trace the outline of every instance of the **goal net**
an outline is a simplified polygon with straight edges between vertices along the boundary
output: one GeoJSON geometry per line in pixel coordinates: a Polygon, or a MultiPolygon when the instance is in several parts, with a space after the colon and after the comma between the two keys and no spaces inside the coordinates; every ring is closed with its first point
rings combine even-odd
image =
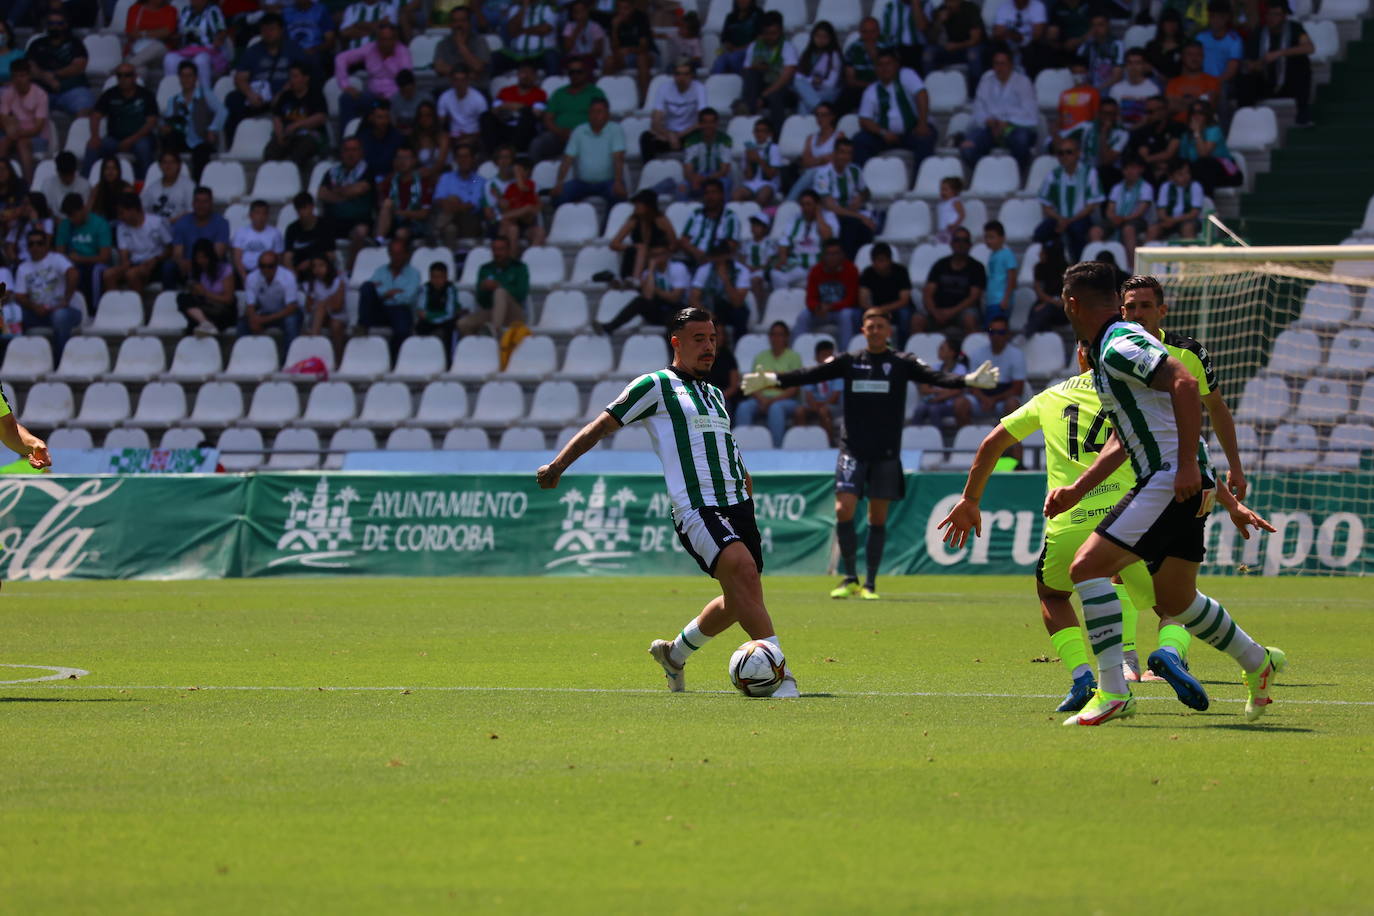
{"type": "MultiPolygon", "coordinates": [[[[1211,352],[1220,390],[1235,418],[1237,452],[1250,488],[1246,502],[1268,517],[1279,531],[1245,542],[1221,512],[1209,520],[1207,573],[1374,575],[1374,245],[1309,247],[1148,247],[1137,250],[1136,271],[1157,277],[1164,286],[1169,310],[1163,327],[1199,339],[1211,352]]],[[[1217,439],[1215,420],[1204,419],[1212,457],[1220,469],[1231,463],[1217,439]]]]}

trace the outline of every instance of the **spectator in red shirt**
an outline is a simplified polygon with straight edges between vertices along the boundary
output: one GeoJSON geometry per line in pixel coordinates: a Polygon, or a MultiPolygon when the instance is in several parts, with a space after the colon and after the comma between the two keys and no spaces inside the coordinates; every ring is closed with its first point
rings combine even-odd
{"type": "Polygon", "coordinates": [[[521,62],[517,70],[517,83],[503,87],[497,94],[494,107],[482,113],[479,120],[482,143],[488,149],[496,149],[507,144],[518,150],[528,150],[535,136],[548,100],[548,95],[539,83],[537,70],[534,61],[521,62]]]}
{"type": "Polygon", "coordinates": [[[429,234],[429,223],[433,208],[434,183],[419,169],[414,149],[408,145],[402,145],[395,154],[392,173],[379,183],[378,190],[379,215],[377,225],[378,240],[390,238],[404,231],[412,237],[429,234]]]}
{"type": "Polygon", "coordinates": [[[519,241],[523,230],[530,246],[543,246],[545,235],[541,222],[541,208],[537,188],[531,178],[531,167],[529,161],[523,157],[517,159],[514,164],[515,176],[502,193],[499,204],[501,211],[498,233],[509,240],[512,252],[519,250],[519,241]]]}
{"type": "Polygon", "coordinates": [[[820,260],[810,270],[807,277],[806,309],[798,316],[793,332],[797,337],[818,327],[835,324],[839,343],[845,347],[856,332],[860,322],[859,295],[859,272],[855,264],[847,259],[841,241],[832,238],[824,244],[820,260]]]}

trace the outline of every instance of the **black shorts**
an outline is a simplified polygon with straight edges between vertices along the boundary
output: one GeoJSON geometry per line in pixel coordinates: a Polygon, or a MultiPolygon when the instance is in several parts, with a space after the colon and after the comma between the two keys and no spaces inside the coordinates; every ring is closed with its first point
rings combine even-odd
{"type": "Polygon", "coordinates": [[[1199,564],[1205,559],[1205,524],[1215,499],[1213,484],[1204,477],[1204,489],[1184,502],[1176,502],[1173,489],[1174,475],[1167,468],[1138,482],[1112,509],[1097,526],[1096,533],[1143,559],[1152,573],[1156,573],[1166,558],[1175,557],[1199,564]]]}
{"type": "Polygon", "coordinates": [[[850,493],[861,499],[866,497],[874,499],[899,500],[905,496],[905,475],[900,459],[896,457],[870,460],[857,459],[842,448],[837,457],[835,489],[837,493],[850,493]]]}
{"type": "Polygon", "coordinates": [[[705,573],[714,577],[714,571],[721,552],[731,543],[741,542],[748,548],[760,573],[764,567],[760,534],[757,527],[752,499],[744,502],[724,507],[708,506],[697,509],[673,510],[674,523],[680,542],[705,573]]]}

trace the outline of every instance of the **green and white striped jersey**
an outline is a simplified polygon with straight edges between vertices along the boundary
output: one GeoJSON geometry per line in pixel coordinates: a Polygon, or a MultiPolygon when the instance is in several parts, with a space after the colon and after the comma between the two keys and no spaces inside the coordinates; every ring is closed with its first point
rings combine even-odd
{"type": "Polygon", "coordinates": [[[662,464],[670,498],[676,510],[698,509],[707,506],[723,507],[747,501],[743,460],[730,429],[731,423],[723,395],[717,387],[670,367],[635,378],[605,411],[623,425],[643,420],[662,464]]]}
{"type": "MultiPolygon", "coordinates": [[[[1180,444],[1170,393],[1150,388],[1150,382],[1170,355],[1164,344],[1136,323],[1118,320],[1107,323],[1098,334],[1090,353],[1094,386],[1115,430],[1126,448],[1138,481],[1156,472],[1177,469],[1180,444]]],[[[1200,437],[1196,445],[1199,464],[1205,478],[1216,480],[1205,443],[1200,437]]]]}

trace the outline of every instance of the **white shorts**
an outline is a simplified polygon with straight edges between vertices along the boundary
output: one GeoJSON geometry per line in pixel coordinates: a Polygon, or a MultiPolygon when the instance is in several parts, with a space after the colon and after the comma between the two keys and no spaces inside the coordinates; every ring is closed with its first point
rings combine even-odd
{"type": "Polygon", "coordinates": [[[761,537],[757,528],[752,499],[745,502],[723,507],[708,506],[697,509],[674,510],[673,515],[676,532],[682,545],[708,575],[714,576],[716,564],[721,552],[732,543],[741,542],[749,549],[761,573],[763,568],[761,537]]]}
{"type": "Polygon", "coordinates": [[[1173,470],[1167,466],[1134,486],[1098,525],[1096,533],[1145,560],[1151,572],[1155,572],[1167,557],[1177,557],[1190,562],[1201,563],[1205,557],[1204,536],[1205,521],[1215,501],[1215,489],[1204,489],[1182,503],[1175,501],[1173,470]]]}

